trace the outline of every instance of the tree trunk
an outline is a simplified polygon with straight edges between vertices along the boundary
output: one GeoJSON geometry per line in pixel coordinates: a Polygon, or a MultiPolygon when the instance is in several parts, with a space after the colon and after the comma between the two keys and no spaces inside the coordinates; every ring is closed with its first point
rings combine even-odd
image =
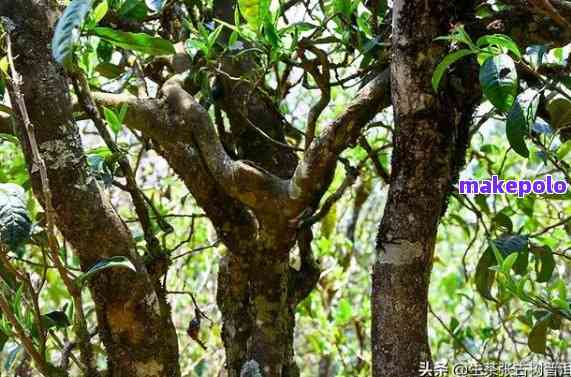
{"type": "MultiPolygon", "coordinates": [[[[108,377],[175,377],[180,375],[176,332],[170,316],[170,309],[158,277],[148,273],[137,252],[130,231],[113,208],[89,170],[83,150],[78,128],[73,119],[71,100],[68,89],[68,82],[61,68],[52,59],[50,50],[53,24],[57,19],[56,5],[46,0],[0,0],[0,16],[7,18],[10,37],[13,43],[16,70],[23,76],[23,93],[41,155],[46,165],[58,228],[73,247],[79,258],[82,270],[87,271],[100,260],[115,256],[125,256],[131,259],[139,271],[109,270],[99,273],[90,280],[90,289],[95,305],[98,323],[98,333],[106,348],[108,357],[108,377]]],[[[36,197],[42,202],[44,198],[39,173],[30,148],[30,141],[23,130],[22,115],[18,114],[18,133],[23,148],[36,197]]]]}
{"type": "Polygon", "coordinates": [[[376,260],[373,270],[372,301],[372,333],[373,377],[417,377],[419,362],[431,360],[427,332],[427,314],[428,288],[439,219],[445,210],[448,193],[463,164],[468,141],[469,122],[479,95],[477,73],[472,62],[463,61],[463,72],[453,72],[449,75],[458,75],[459,86],[448,85],[444,81],[438,94],[431,88],[431,78],[435,67],[446,53],[444,47],[433,42],[434,38],[449,33],[451,25],[463,14],[460,5],[446,0],[431,1],[419,0],[395,0],[393,10],[393,60],[391,66],[392,97],[395,116],[395,146],[392,159],[392,171],[388,199],[379,229],[376,260]]]}
{"type": "MultiPolygon", "coordinates": [[[[223,339],[226,350],[226,366],[229,377],[256,377],[258,372],[263,377],[299,377],[299,371],[293,360],[294,355],[293,346],[295,319],[295,308],[299,301],[306,297],[317,282],[319,271],[314,265],[310,267],[306,258],[300,271],[289,267],[289,254],[295,240],[285,236],[278,240],[276,234],[295,234],[294,230],[286,229],[282,232],[262,232],[259,238],[250,242],[251,247],[246,252],[234,249],[229,251],[220,264],[217,299],[223,318],[223,339]]],[[[301,238],[300,249],[308,246],[311,239],[301,238]]],[[[285,229],[274,222],[265,229],[285,229]]]]}

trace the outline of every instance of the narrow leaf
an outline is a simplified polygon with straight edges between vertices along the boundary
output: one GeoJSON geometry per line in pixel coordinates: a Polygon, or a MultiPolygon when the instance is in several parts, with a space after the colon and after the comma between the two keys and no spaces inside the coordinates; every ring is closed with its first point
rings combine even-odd
{"type": "Polygon", "coordinates": [[[477,291],[485,298],[489,300],[495,301],[495,300],[491,293],[491,289],[493,284],[495,280],[495,272],[489,268],[498,264],[497,262],[491,247],[490,247],[482,254],[476,268],[475,276],[475,280],[477,291]]]}
{"type": "Polygon", "coordinates": [[[534,326],[528,337],[528,345],[531,351],[535,353],[541,354],[545,354],[546,350],[547,334],[548,327],[550,322],[550,315],[545,315],[542,319],[537,322],[534,326]]]}
{"type": "Polygon", "coordinates": [[[126,268],[136,272],[136,268],[128,258],[121,256],[117,256],[106,259],[100,261],[95,264],[86,272],[82,274],[76,278],[76,284],[81,287],[87,280],[97,273],[104,270],[112,268],[126,268]]]}
{"type": "Polygon", "coordinates": [[[439,84],[444,74],[449,67],[457,61],[462,58],[469,55],[473,54],[474,52],[470,50],[466,49],[462,49],[448,55],[439,63],[434,72],[432,78],[432,86],[435,92],[439,91],[438,90],[439,84]]]}
{"type": "Polygon", "coordinates": [[[507,117],[506,124],[506,135],[511,147],[519,154],[525,158],[529,157],[529,151],[526,145],[525,140],[528,136],[531,128],[535,122],[540,95],[535,89],[529,89],[518,95],[507,117]]]}
{"type": "Polygon", "coordinates": [[[174,45],[170,41],[143,33],[133,33],[120,31],[104,27],[96,27],[91,32],[110,43],[118,47],[151,55],[169,55],[175,53],[174,45]]]}

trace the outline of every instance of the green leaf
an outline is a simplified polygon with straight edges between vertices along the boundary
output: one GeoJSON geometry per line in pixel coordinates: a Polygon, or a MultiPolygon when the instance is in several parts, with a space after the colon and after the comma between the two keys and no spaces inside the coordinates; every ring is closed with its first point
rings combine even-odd
{"type": "Polygon", "coordinates": [[[260,30],[261,25],[265,19],[266,15],[268,15],[270,10],[270,0],[238,0],[239,10],[249,26],[256,31],[260,30]]]}
{"type": "Polygon", "coordinates": [[[540,247],[532,247],[532,252],[535,257],[535,261],[536,281],[541,283],[546,282],[550,280],[554,270],[555,266],[555,260],[551,249],[547,246],[540,247]]]}
{"type": "Polygon", "coordinates": [[[551,100],[547,103],[546,108],[550,116],[551,125],[556,129],[560,129],[571,125],[571,100],[562,96],[557,96],[551,100]]]}
{"type": "Polygon", "coordinates": [[[120,31],[104,27],[96,27],[91,32],[106,41],[118,47],[133,51],[137,51],[151,55],[167,55],[174,54],[175,50],[173,45],[170,41],[143,33],[133,33],[120,31]]]}
{"type": "Polygon", "coordinates": [[[526,158],[529,158],[529,151],[526,145],[525,140],[528,136],[531,128],[535,122],[540,95],[535,89],[528,89],[517,96],[517,97],[512,107],[507,116],[506,125],[506,134],[510,145],[516,153],[526,158]]]}
{"type": "Polygon", "coordinates": [[[483,47],[489,45],[496,46],[504,49],[511,52],[515,55],[521,59],[522,55],[517,45],[509,36],[501,34],[494,34],[492,35],[486,35],[479,38],[476,43],[478,47],[483,47]]]}
{"type": "Polygon", "coordinates": [[[449,67],[460,59],[474,53],[473,51],[466,49],[462,49],[452,53],[448,55],[439,63],[434,72],[432,78],[432,86],[435,92],[439,91],[438,90],[439,84],[444,74],[449,67]]]}
{"type": "Polygon", "coordinates": [[[125,0],[118,11],[118,15],[122,18],[125,18],[130,20],[139,21],[144,21],[144,20],[148,13],[148,8],[143,0],[125,0]]]}
{"type": "Polygon", "coordinates": [[[509,255],[508,256],[504,261],[501,267],[503,272],[506,273],[508,273],[510,269],[514,266],[515,263],[518,258],[519,253],[513,253],[509,255]]]}
{"type": "Polygon", "coordinates": [[[491,247],[489,247],[481,256],[476,268],[475,275],[475,280],[477,291],[485,298],[489,300],[496,301],[491,293],[491,289],[493,284],[495,280],[495,272],[489,268],[498,264],[497,263],[496,258],[491,247]]]}
{"type": "Polygon", "coordinates": [[[501,212],[499,212],[492,220],[494,225],[497,226],[504,228],[507,233],[511,233],[513,230],[513,223],[511,219],[505,214],[501,212]]]}
{"type": "Polygon", "coordinates": [[[91,8],[92,0],[73,0],[64,11],[57,23],[52,41],[52,53],[54,60],[61,64],[68,69],[71,66],[73,49],[79,38],[79,30],[84,22],[91,8]]]}
{"type": "Polygon", "coordinates": [[[497,108],[505,113],[510,109],[514,102],[518,86],[518,79],[515,65],[512,59],[507,55],[503,54],[497,56],[491,57],[486,60],[480,69],[479,79],[485,95],[488,100],[497,108]]]}
{"type": "Polygon", "coordinates": [[[460,25],[455,27],[454,31],[449,35],[435,38],[435,40],[442,40],[451,41],[455,42],[462,43],[468,46],[470,50],[474,51],[474,52],[478,50],[478,47],[474,43],[471,38],[465,30],[464,25],[460,25]]]}
{"type": "Polygon", "coordinates": [[[543,61],[543,65],[548,66],[557,66],[566,67],[569,61],[569,57],[571,54],[571,43],[562,47],[555,48],[550,50],[544,57],[543,61]]]}
{"type": "Polygon", "coordinates": [[[95,27],[105,16],[108,12],[109,8],[107,1],[108,0],[104,0],[99,4],[97,5],[92,13],[92,19],[95,27]]]}
{"type": "Polygon", "coordinates": [[[513,265],[513,269],[517,274],[522,275],[526,274],[529,261],[529,254],[528,239],[526,236],[518,235],[509,235],[493,241],[492,245],[496,247],[502,256],[508,256],[514,253],[517,255],[517,259],[513,265]]]}
{"type": "Polygon", "coordinates": [[[13,135],[9,134],[0,133],[0,142],[4,141],[18,145],[19,143],[19,141],[17,137],[13,135]]]}
{"type": "Polygon", "coordinates": [[[71,324],[68,318],[66,313],[63,311],[53,311],[48,313],[41,316],[45,329],[56,328],[62,328],[69,327],[71,324]]]}
{"type": "Polygon", "coordinates": [[[116,134],[121,130],[122,126],[122,121],[113,110],[106,107],[103,108],[104,112],[104,116],[112,131],[116,134]]]}
{"type": "Polygon", "coordinates": [[[104,270],[112,268],[126,268],[136,272],[136,268],[128,258],[121,256],[117,256],[106,259],[100,261],[95,264],[86,272],[77,277],[75,282],[80,288],[84,285],[87,280],[97,273],[104,270]]]}
{"type": "Polygon", "coordinates": [[[545,354],[546,350],[547,335],[548,327],[550,323],[550,315],[545,315],[542,319],[536,322],[528,337],[528,345],[531,351],[535,353],[541,354],[545,354]]]}
{"type": "Polygon", "coordinates": [[[296,22],[290,24],[279,30],[279,34],[282,35],[290,33],[294,34],[312,30],[318,27],[318,26],[308,22],[296,22]]]}
{"type": "Polygon", "coordinates": [[[353,315],[352,307],[350,303],[345,299],[341,299],[343,300],[340,300],[338,309],[335,316],[336,322],[340,324],[344,324],[350,321],[350,320],[353,315]]]}
{"type": "Polygon", "coordinates": [[[28,216],[27,209],[25,202],[25,191],[21,187],[14,184],[9,183],[7,184],[0,184],[0,242],[5,244],[12,251],[16,252],[28,239],[31,233],[31,221],[28,216]]]}

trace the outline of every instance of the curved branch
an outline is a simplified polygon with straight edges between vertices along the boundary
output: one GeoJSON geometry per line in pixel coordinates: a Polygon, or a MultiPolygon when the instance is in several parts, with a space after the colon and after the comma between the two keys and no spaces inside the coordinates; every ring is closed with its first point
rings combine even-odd
{"type": "Polygon", "coordinates": [[[100,105],[115,106],[127,103],[129,107],[125,121],[128,127],[139,130],[156,140],[163,146],[170,145],[170,148],[180,148],[172,141],[179,141],[200,151],[202,161],[217,184],[231,197],[238,200],[254,210],[274,210],[278,207],[284,207],[287,197],[287,181],[279,178],[247,161],[233,160],[226,152],[205,109],[197,103],[191,95],[183,89],[181,75],[175,75],[162,86],[160,99],[139,99],[131,95],[119,94],[93,93],[94,100],[100,105]]]}
{"type": "Polygon", "coordinates": [[[342,115],[323,131],[320,136],[313,141],[306,153],[303,160],[299,163],[289,185],[289,197],[298,203],[298,207],[303,208],[320,199],[322,194],[328,187],[333,177],[338,156],[347,148],[356,142],[360,134],[361,129],[377,114],[377,110],[390,105],[390,73],[388,68],[375,78],[360,92],[358,96],[342,115]]]}

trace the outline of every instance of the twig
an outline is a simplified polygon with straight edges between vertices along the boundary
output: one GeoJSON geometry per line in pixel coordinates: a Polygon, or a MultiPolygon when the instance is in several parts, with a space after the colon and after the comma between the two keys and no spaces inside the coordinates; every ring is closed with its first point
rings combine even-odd
{"type": "Polygon", "coordinates": [[[358,177],[359,171],[363,165],[366,160],[362,161],[357,168],[351,167],[347,161],[340,159],[344,163],[346,170],[346,175],[344,180],[338,189],[326,199],[319,212],[307,218],[301,220],[299,224],[299,228],[304,228],[309,227],[318,222],[326,216],[336,202],[341,198],[348,187],[352,186],[358,177]]]}
{"type": "Polygon", "coordinates": [[[367,153],[369,157],[372,161],[376,172],[379,177],[386,183],[390,183],[390,177],[387,171],[383,166],[379,160],[377,155],[368,142],[365,136],[361,136],[359,143],[367,153]]]}
{"type": "Polygon", "coordinates": [[[220,242],[218,239],[211,244],[199,247],[188,251],[176,256],[171,258],[171,260],[175,260],[183,257],[187,255],[192,254],[209,249],[217,246],[220,242]]]}
{"type": "Polygon", "coordinates": [[[453,339],[457,341],[465,352],[475,361],[479,364],[483,366],[482,361],[475,356],[475,355],[470,352],[462,340],[457,337],[454,333],[444,322],[433,310],[430,304],[428,306],[429,311],[437,320],[453,339]]]}
{"type": "Polygon", "coordinates": [[[566,224],[567,223],[571,221],[571,216],[568,217],[556,223],[549,226],[548,226],[542,230],[529,236],[531,238],[535,238],[548,232],[553,229],[566,224]]]}

